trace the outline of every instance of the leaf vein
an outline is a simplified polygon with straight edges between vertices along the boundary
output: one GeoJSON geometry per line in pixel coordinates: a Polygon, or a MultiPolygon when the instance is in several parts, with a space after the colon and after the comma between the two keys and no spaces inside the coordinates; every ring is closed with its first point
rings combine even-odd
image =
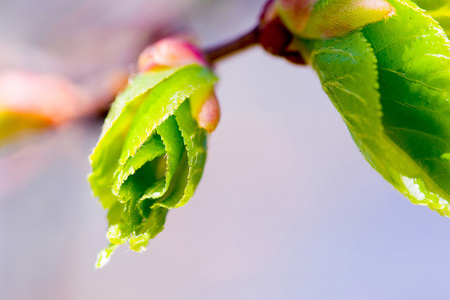
{"type": "Polygon", "coordinates": [[[392,73],[397,75],[400,77],[404,78],[405,80],[419,84],[432,90],[434,90],[444,94],[445,95],[447,95],[447,91],[444,90],[427,84],[422,81],[408,77],[406,74],[390,69],[384,68],[380,68],[380,70],[392,73]]]}

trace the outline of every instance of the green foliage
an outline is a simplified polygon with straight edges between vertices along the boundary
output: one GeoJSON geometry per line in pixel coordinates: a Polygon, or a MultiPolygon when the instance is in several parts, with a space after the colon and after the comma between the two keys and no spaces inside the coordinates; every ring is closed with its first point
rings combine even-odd
{"type": "Polygon", "coordinates": [[[417,0],[416,3],[422,8],[426,10],[428,14],[436,20],[444,29],[448,36],[450,33],[450,0],[417,0]]]}
{"type": "MultiPolygon", "coordinates": [[[[351,0],[347,1],[322,1],[313,11],[310,31],[298,32],[291,48],[299,51],[318,73],[323,87],[346,124],[354,141],[368,162],[389,182],[414,203],[427,206],[443,215],[450,216],[450,71],[449,41],[442,27],[414,3],[408,0],[395,0],[364,2],[351,0]],[[347,21],[335,28],[329,25],[332,16],[347,21]],[[380,5],[372,15],[365,13],[370,3],[380,5]]],[[[184,205],[192,196],[201,178],[206,158],[207,131],[199,126],[193,115],[211,93],[216,78],[210,69],[197,65],[169,69],[157,69],[137,76],[131,80],[127,89],[117,97],[106,119],[100,139],[91,156],[92,172],[89,178],[94,193],[108,211],[109,228],[107,236],[111,244],[98,255],[97,267],[103,267],[118,246],[128,242],[131,249],[138,252],[145,250],[148,242],[163,230],[168,210],[184,205]]],[[[450,3],[446,1],[419,0],[420,4],[436,17],[448,31],[450,3]]],[[[285,11],[287,20],[291,17],[290,11],[285,11]]]]}
{"type": "Polygon", "coordinates": [[[343,37],[325,40],[297,40],[297,47],[309,60],[318,73],[324,90],[328,95],[346,123],[355,142],[367,160],[381,175],[415,204],[426,205],[443,215],[450,216],[450,105],[449,101],[450,81],[450,65],[449,48],[450,42],[439,25],[409,0],[388,0],[396,8],[396,15],[382,21],[370,24],[360,30],[343,37]]]}
{"type": "Polygon", "coordinates": [[[166,216],[169,209],[182,206],[191,198],[201,178],[206,158],[206,148],[207,132],[198,126],[191,113],[189,97],[211,87],[217,79],[209,69],[196,65],[191,65],[182,68],[151,72],[140,74],[133,78],[126,90],[117,97],[106,119],[100,139],[91,156],[92,172],[89,178],[94,194],[98,196],[104,208],[108,209],[109,230],[107,236],[111,245],[100,253],[97,266],[102,268],[118,245],[129,242],[131,250],[141,252],[145,249],[150,239],[154,238],[163,229],[166,216]]]}

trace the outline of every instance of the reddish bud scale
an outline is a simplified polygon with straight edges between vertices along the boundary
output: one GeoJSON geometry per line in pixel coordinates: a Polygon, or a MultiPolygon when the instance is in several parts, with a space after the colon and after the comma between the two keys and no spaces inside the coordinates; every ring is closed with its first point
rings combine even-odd
{"type": "Polygon", "coordinates": [[[314,6],[319,0],[277,0],[275,5],[278,11],[282,10],[285,18],[289,18],[291,27],[288,27],[294,32],[296,31],[291,29],[295,27],[297,31],[303,31],[307,24],[314,6]]]}
{"type": "Polygon", "coordinates": [[[283,57],[289,61],[296,64],[305,64],[305,61],[299,52],[289,50],[289,47],[293,40],[293,34],[288,30],[279,17],[275,8],[275,0],[269,0],[267,3],[260,17],[259,34],[259,42],[265,50],[273,55],[283,57]]]}

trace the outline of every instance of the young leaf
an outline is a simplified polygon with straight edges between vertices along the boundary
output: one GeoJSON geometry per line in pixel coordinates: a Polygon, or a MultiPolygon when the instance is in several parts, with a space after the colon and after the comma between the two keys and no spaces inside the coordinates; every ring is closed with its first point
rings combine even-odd
{"type": "Polygon", "coordinates": [[[449,202],[450,198],[450,108],[449,100],[450,82],[449,40],[436,22],[409,0],[389,0],[397,14],[385,20],[367,25],[362,29],[344,37],[325,40],[298,40],[296,46],[309,60],[318,73],[324,89],[345,121],[354,140],[367,160],[381,175],[415,204],[426,205],[443,215],[450,216],[449,202]]]}
{"type": "Polygon", "coordinates": [[[199,126],[191,112],[191,99],[197,99],[196,94],[201,93],[206,89],[211,90],[216,80],[214,74],[206,67],[194,64],[189,66],[174,68],[161,68],[137,75],[130,83],[127,89],[117,97],[105,122],[100,139],[91,156],[92,172],[89,178],[94,194],[99,197],[104,207],[109,209],[108,218],[110,226],[107,236],[111,245],[99,254],[97,267],[103,266],[117,246],[128,241],[132,250],[139,252],[145,250],[149,240],[155,237],[163,228],[168,210],[185,204],[192,196],[202,174],[206,158],[206,149],[207,131],[199,126]]]}

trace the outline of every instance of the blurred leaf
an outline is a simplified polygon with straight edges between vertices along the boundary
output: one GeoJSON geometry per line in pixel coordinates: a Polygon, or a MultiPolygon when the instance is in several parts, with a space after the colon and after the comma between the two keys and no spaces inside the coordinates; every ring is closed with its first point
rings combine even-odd
{"type": "Polygon", "coordinates": [[[29,114],[7,111],[0,111],[0,145],[9,138],[14,137],[21,133],[25,133],[45,128],[51,126],[51,121],[45,117],[29,114]]]}

